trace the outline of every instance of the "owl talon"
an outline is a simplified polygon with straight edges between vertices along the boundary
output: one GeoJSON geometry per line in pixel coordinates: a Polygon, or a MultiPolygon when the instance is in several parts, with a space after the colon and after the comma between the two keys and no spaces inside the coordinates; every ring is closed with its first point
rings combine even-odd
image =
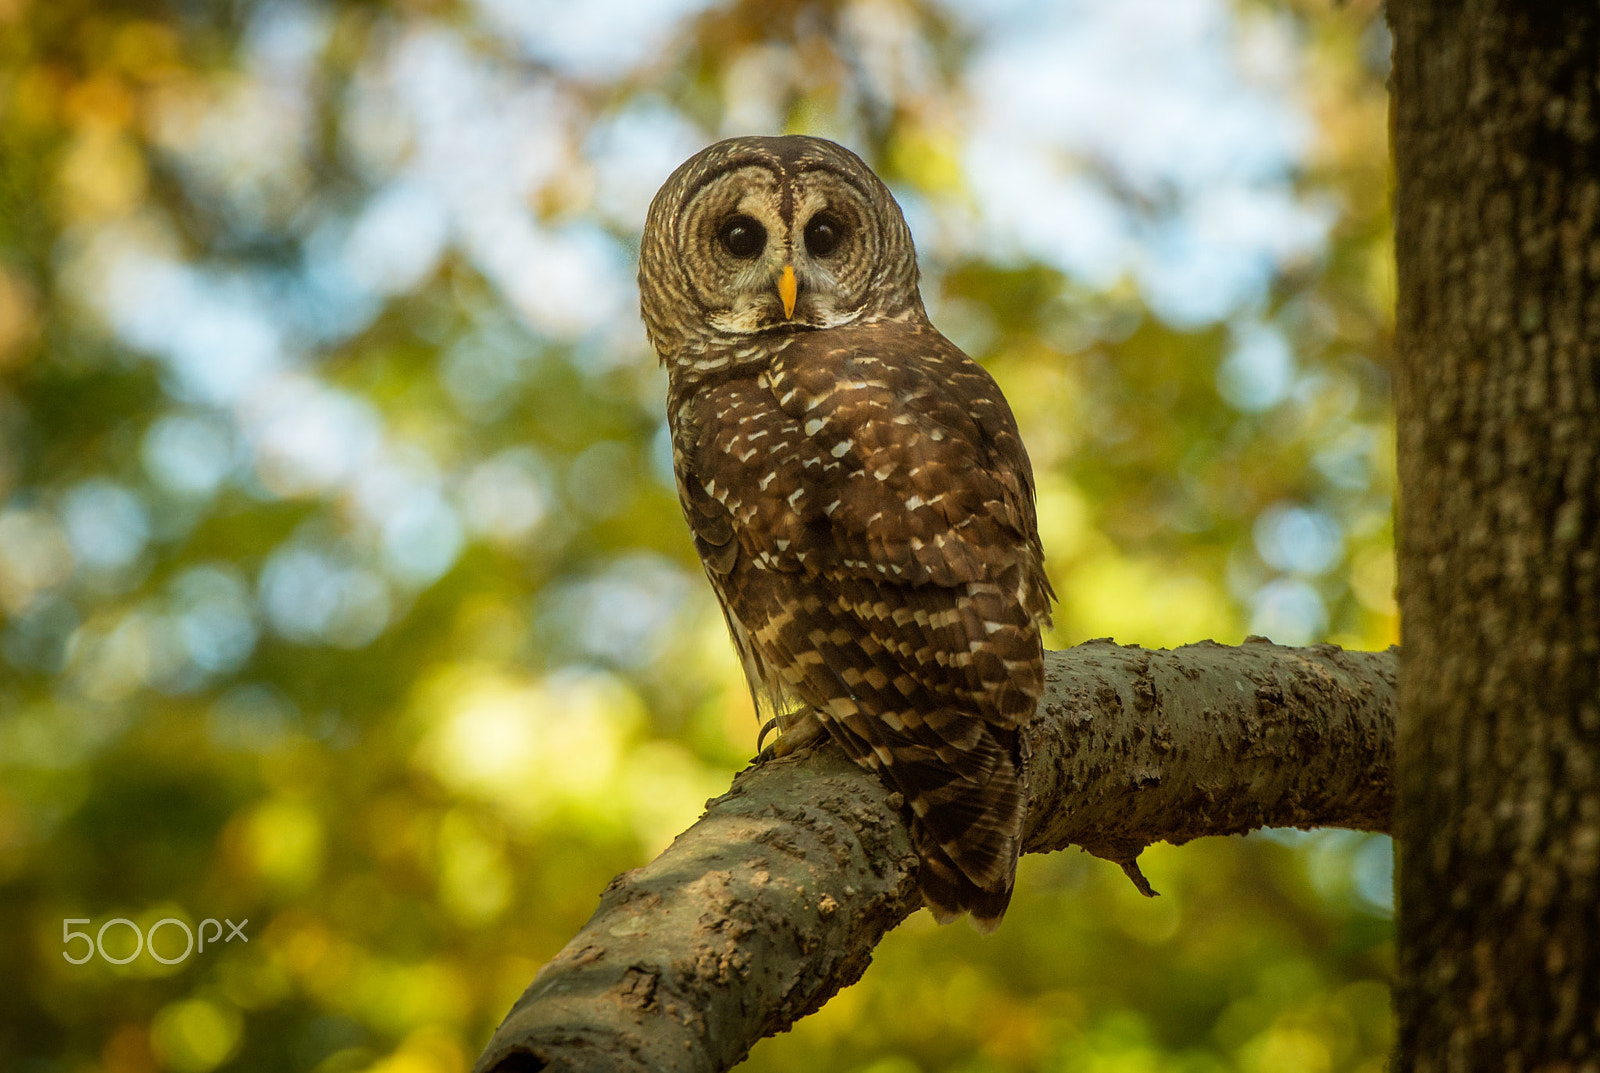
{"type": "Polygon", "coordinates": [[[793,755],[827,736],[827,728],[819,718],[811,711],[782,717],[775,717],[764,724],[758,737],[758,753],[755,762],[759,764],[793,755]],[[770,746],[760,748],[762,742],[770,731],[777,727],[780,737],[770,746]]]}
{"type": "MultiPolygon", "coordinates": [[[[779,730],[781,735],[780,719],[775,716],[766,721],[759,730],[757,743],[758,751],[757,761],[766,758],[767,751],[762,744],[767,736],[775,730],[779,730]]],[[[775,742],[774,747],[779,743],[775,742]]]]}

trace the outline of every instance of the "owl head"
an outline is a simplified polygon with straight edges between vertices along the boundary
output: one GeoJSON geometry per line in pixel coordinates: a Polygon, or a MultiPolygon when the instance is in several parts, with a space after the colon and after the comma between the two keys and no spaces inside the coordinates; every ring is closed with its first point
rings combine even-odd
{"type": "Polygon", "coordinates": [[[802,136],[733,138],[711,145],[682,164],[657,193],[650,208],[640,246],[641,311],[652,342],[665,363],[690,362],[710,349],[755,344],[753,337],[772,336],[862,322],[923,316],[913,241],[898,204],[883,183],[857,155],[828,140],[802,136]]]}

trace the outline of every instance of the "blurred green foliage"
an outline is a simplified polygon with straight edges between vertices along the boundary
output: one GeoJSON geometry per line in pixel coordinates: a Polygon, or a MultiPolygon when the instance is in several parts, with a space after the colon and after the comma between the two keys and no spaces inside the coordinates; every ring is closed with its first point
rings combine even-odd
{"type": "MultiPolygon", "coordinates": [[[[720,134],[797,130],[842,138],[882,171],[912,217],[934,320],[990,367],[1012,400],[1039,475],[1041,528],[1060,603],[1052,648],[1100,635],[1155,646],[1254,633],[1371,648],[1393,643],[1385,34],[1371,2],[1135,4],[1120,24],[1096,6],[928,1],[556,3],[0,0],[0,979],[0,1068],[11,1070],[293,1070],[457,1073],[535,971],[589,915],[605,882],[662,849],[754,751],[750,705],[680,519],[663,449],[662,381],[633,313],[631,258],[648,196],[676,162],[720,134]],[[176,962],[63,958],[63,920],[158,922],[246,921],[244,935],[176,962]],[[1130,99],[1144,85],[1167,87],[1143,112],[1130,99]]],[[[864,981],[752,1056],[748,1069],[1376,1072],[1388,1045],[1391,938],[1387,839],[1285,832],[1150,851],[1144,867],[1165,897],[1143,900],[1114,868],[1076,853],[1024,860],[1013,911],[992,939],[917,917],[886,939],[864,981]]],[[[121,924],[102,936],[111,959],[134,949],[121,924]]],[[[164,925],[156,944],[175,959],[181,929],[164,925]]]]}

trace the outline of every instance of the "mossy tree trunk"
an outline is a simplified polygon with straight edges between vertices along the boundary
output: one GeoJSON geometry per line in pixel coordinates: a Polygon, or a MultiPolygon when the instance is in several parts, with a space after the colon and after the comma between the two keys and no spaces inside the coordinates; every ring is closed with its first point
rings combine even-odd
{"type": "Polygon", "coordinates": [[[1399,1071],[1600,1071],[1600,348],[1600,3],[1527,4],[1510,0],[1392,0],[1398,282],[1399,575],[1403,642],[1395,830],[1399,845],[1399,1071]]]}

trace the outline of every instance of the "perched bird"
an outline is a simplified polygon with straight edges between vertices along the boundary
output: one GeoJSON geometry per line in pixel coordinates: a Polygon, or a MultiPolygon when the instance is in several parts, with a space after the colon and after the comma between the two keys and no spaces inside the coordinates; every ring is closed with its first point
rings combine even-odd
{"type": "Polygon", "coordinates": [[[669,377],[667,404],[681,504],[760,710],[770,711],[782,734],[763,757],[782,755],[826,733],[905,799],[925,902],[942,923],[968,910],[980,931],[996,928],[1011,898],[1025,803],[1017,727],[1033,713],[1044,683],[1041,640],[1053,594],[1043,571],[1031,469],[1012,414],[993,378],[932,326],[924,309],[911,233],[890,191],[860,158],[830,140],[795,136],[734,138],[711,145],[680,166],[653,199],[642,238],[640,280],[643,319],[669,377]]]}

